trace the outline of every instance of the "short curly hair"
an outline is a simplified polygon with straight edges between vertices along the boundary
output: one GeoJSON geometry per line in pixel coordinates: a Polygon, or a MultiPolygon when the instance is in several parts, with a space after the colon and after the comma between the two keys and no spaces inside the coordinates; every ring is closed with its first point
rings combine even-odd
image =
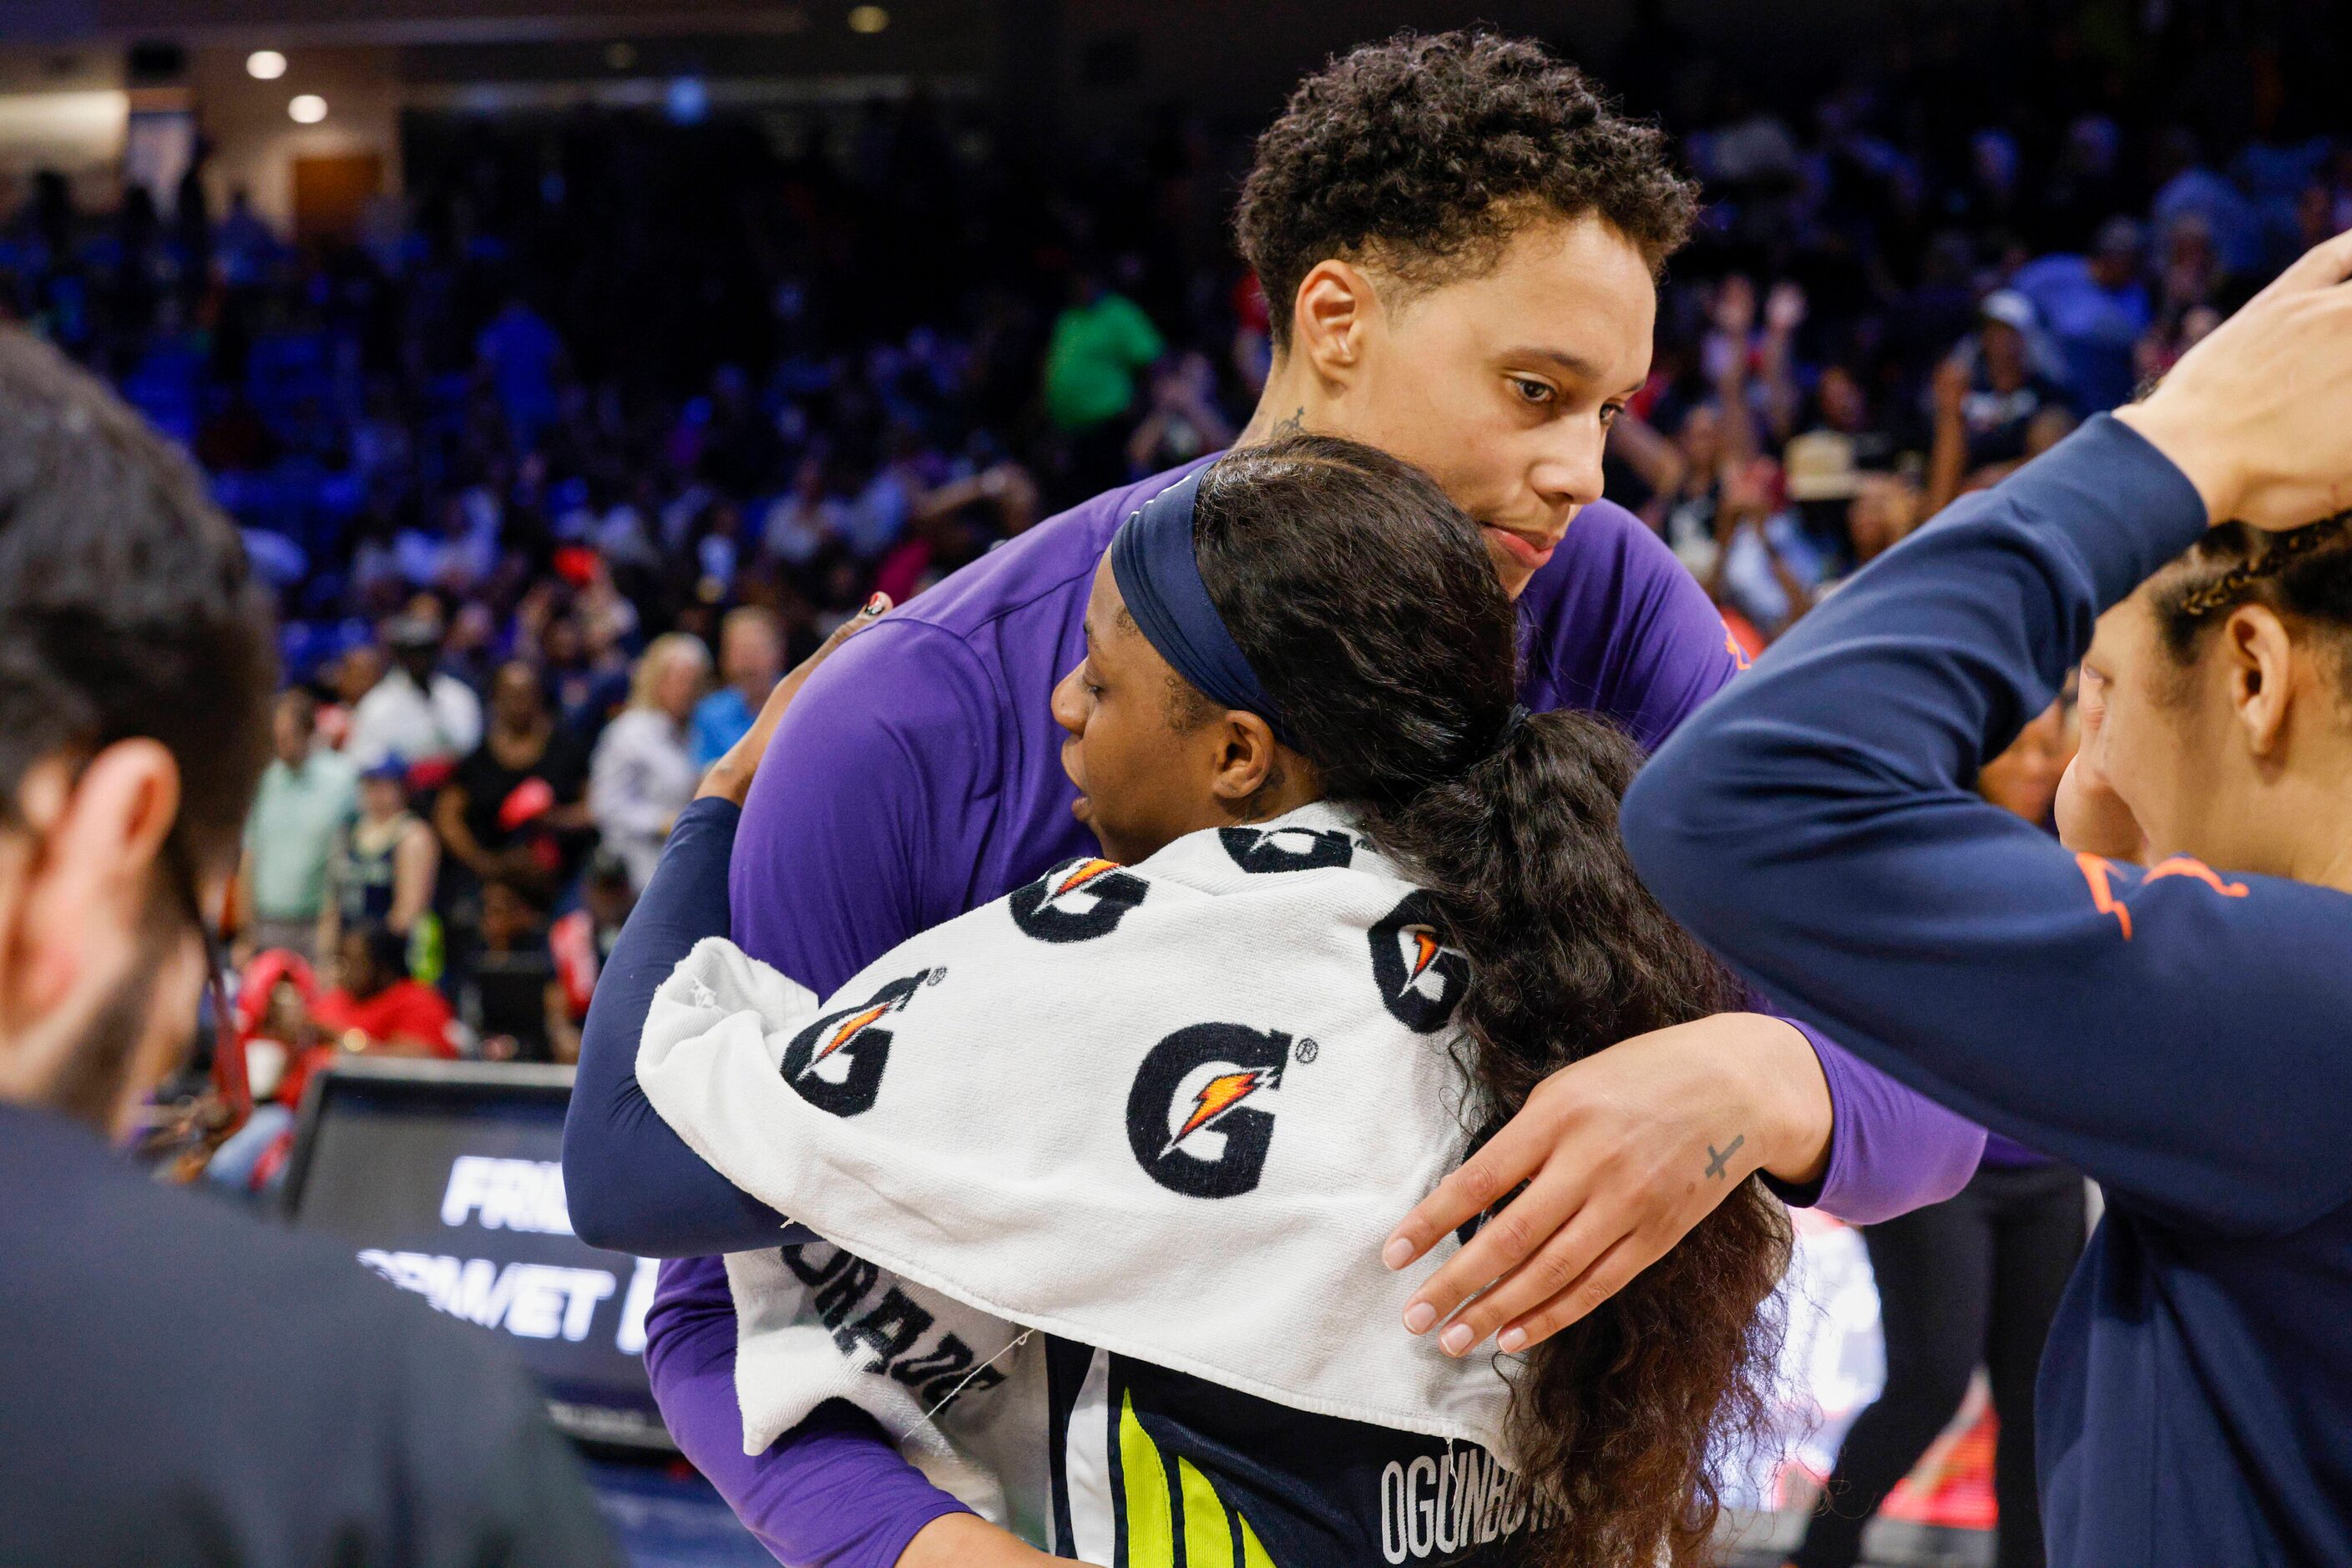
{"type": "Polygon", "coordinates": [[[1282,114],[1261,137],[1235,212],[1236,240],[1268,298],[1276,342],[1287,342],[1292,302],[1307,273],[1324,258],[1368,259],[1418,288],[1475,275],[1493,266],[1530,212],[1571,217],[1595,213],[1634,243],[1654,272],[1687,237],[1697,209],[1696,186],[1675,170],[1662,132],[1616,114],[1584,74],[1533,42],[1471,29],[1432,35],[1407,33],[1339,55],[1297,86],[1282,114]]]}

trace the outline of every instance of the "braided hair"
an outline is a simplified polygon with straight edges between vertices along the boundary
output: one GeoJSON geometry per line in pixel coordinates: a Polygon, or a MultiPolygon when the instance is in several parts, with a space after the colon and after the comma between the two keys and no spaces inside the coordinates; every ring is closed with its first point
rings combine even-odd
{"type": "MultiPolygon", "coordinates": [[[[2267,533],[2239,522],[2216,526],[2181,559],[2185,570],[2158,590],[2155,605],[2162,645],[2178,666],[2194,663],[2206,633],[2242,605],[2261,605],[2284,616],[2352,638],[2352,510],[2294,530],[2267,533]]],[[[2347,658],[2345,672],[2347,687],[2352,687],[2352,658],[2347,658]]]]}

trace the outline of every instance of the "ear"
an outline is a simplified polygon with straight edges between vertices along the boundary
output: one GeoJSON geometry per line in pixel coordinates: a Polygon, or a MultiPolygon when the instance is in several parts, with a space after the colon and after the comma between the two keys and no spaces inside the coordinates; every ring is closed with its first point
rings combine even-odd
{"type": "Polygon", "coordinates": [[[31,770],[19,792],[19,813],[26,828],[7,857],[7,875],[0,879],[0,1099],[41,1101],[65,1077],[89,1027],[119,994],[139,961],[156,858],[179,808],[179,772],[168,750],[151,740],[132,740],[106,748],[74,777],[68,763],[53,758],[31,770]]]}
{"type": "Polygon", "coordinates": [[[12,1017],[37,1016],[57,1007],[94,965],[103,968],[118,941],[126,952],[134,947],[152,889],[156,862],[179,809],[180,784],[177,764],[167,748],[151,739],[118,742],[91,759],[68,785],[61,763],[54,774],[28,778],[22,800],[37,847],[29,860],[5,954],[5,1005],[12,1017]]]}
{"type": "Polygon", "coordinates": [[[1294,304],[1292,351],[1323,380],[1343,388],[1360,374],[1360,363],[1368,337],[1382,311],[1380,297],[1370,279],[1360,268],[1336,258],[1318,262],[1301,282],[1294,304]]]}
{"type": "Polygon", "coordinates": [[[1278,745],[1264,718],[1245,710],[1228,710],[1213,722],[1216,753],[1213,761],[1212,793],[1221,805],[1235,809],[1248,803],[1278,776],[1278,745]]]}
{"type": "Polygon", "coordinates": [[[2234,612],[2224,625],[2220,640],[2231,709],[2254,756],[2269,758],[2281,743],[2291,702],[2294,673],[2294,641],[2280,617],[2265,605],[2245,605],[2234,612]]]}

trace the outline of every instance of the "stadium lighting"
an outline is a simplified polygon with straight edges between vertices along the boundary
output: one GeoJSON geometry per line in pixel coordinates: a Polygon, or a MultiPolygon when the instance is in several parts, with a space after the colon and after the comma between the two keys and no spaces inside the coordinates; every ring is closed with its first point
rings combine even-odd
{"type": "Polygon", "coordinates": [[[709,108],[709,95],[706,84],[698,77],[675,78],[668,85],[665,98],[667,114],[673,121],[682,124],[698,123],[706,117],[709,108]]]}
{"type": "Polygon", "coordinates": [[[300,124],[316,124],[327,118],[328,107],[323,98],[314,94],[297,95],[289,102],[288,110],[290,119],[300,124]]]}
{"type": "Polygon", "coordinates": [[[270,49],[259,49],[248,54],[245,63],[248,76],[258,80],[272,80],[283,77],[288,68],[288,60],[282,53],[270,49]]]}
{"type": "Polygon", "coordinates": [[[857,5],[850,10],[847,16],[847,25],[853,32],[868,35],[881,33],[890,25],[889,12],[881,5],[869,4],[857,5]]]}

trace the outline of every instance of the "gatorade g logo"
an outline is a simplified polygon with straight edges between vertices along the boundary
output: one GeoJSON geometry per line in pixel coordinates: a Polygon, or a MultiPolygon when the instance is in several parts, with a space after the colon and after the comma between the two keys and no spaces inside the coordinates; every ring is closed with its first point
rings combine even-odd
{"type": "Polygon", "coordinates": [[[1374,978],[1389,1012],[1417,1033],[1431,1034],[1445,1026],[1466,989],[1470,967],[1465,954],[1440,944],[1425,892],[1414,891],[1370,931],[1374,978]]]}
{"type": "Polygon", "coordinates": [[[1252,1191],[1260,1182],[1276,1117],[1261,1098],[1279,1085],[1292,1041],[1288,1035],[1228,1024],[1200,1024],[1181,1029],[1161,1040],[1145,1058],[1129,1099],[1127,1118],[1131,1147],[1142,1168],[1160,1184],[1180,1194],[1206,1198],[1235,1196],[1252,1191]]]}
{"type": "Polygon", "coordinates": [[[840,1117],[852,1117],[872,1108],[893,1040],[892,1031],[879,1026],[880,1021],[902,1008],[934,973],[927,971],[884,984],[866,1004],[825,1014],[793,1037],[781,1061],[781,1075],[793,1090],[816,1108],[840,1117]]]}
{"type": "Polygon", "coordinates": [[[1128,911],[1144,900],[1150,885],[1108,859],[1085,858],[1063,862],[1036,881],[1016,889],[1010,897],[1010,909],[1016,925],[1028,936],[1049,942],[1073,942],[1104,936],[1116,929],[1128,911]]]}
{"type": "Polygon", "coordinates": [[[1353,845],[1349,834],[1337,830],[1289,827],[1266,830],[1229,826],[1218,830],[1221,843],[1236,865],[1246,873],[1269,873],[1348,867],[1352,861],[1353,845]]]}

